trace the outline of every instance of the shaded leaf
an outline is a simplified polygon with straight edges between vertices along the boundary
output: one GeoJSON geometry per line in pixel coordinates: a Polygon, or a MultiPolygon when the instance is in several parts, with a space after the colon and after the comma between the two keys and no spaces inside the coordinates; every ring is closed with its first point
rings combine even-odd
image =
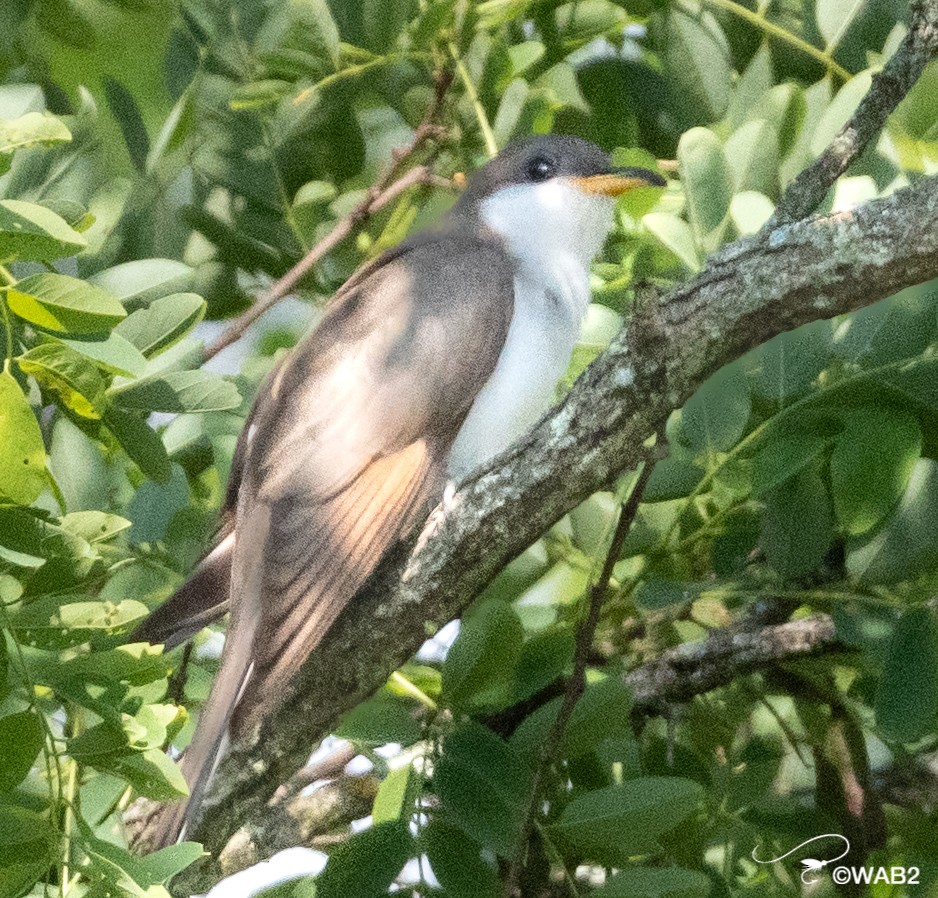
{"type": "Polygon", "coordinates": [[[888,737],[901,742],[911,742],[933,733],[938,723],[938,621],[932,609],[920,606],[909,610],[899,620],[889,644],[884,668],[875,699],[876,721],[888,737]]]}
{"type": "Polygon", "coordinates": [[[159,436],[146,422],[143,418],[132,412],[112,406],[108,407],[104,415],[104,423],[120,444],[131,460],[135,462],[144,474],[159,484],[167,484],[172,476],[172,466],[162,441],[159,436]]]}
{"type": "Polygon", "coordinates": [[[333,851],[325,868],[316,881],[316,898],[347,898],[354,895],[358,898],[379,898],[387,893],[388,888],[411,856],[414,849],[413,839],[404,823],[386,822],[374,826],[349,838],[333,851]]]}
{"type": "Polygon", "coordinates": [[[896,509],[876,531],[848,542],[846,563],[848,572],[864,584],[891,584],[913,579],[932,569],[938,561],[938,543],[933,536],[938,530],[938,463],[930,459],[919,459],[915,465],[905,491],[896,509]]]}
{"type": "Polygon", "coordinates": [[[76,334],[98,334],[107,331],[126,316],[126,312],[119,302],[108,292],[82,280],[61,274],[46,272],[29,276],[19,281],[8,291],[8,303],[11,311],[25,320],[41,328],[55,333],[76,334]]]}
{"type": "Polygon", "coordinates": [[[596,790],[576,797],[565,807],[558,821],[549,827],[552,834],[594,862],[617,866],[625,863],[629,857],[659,850],[657,838],[672,829],[696,810],[701,802],[702,788],[694,781],[673,777],[641,777],[619,785],[596,790]]]}
{"type": "Polygon", "coordinates": [[[52,394],[59,403],[81,417],[96,420],[101,418],[106,405],[105,384],[96,368],[79,354],[62,344],[49,342],[33,348],[16,360],[22,372],[35,378],[42,388],[52,394]]]}
{"type": "Polygon", "coordinates": [[[83,236],[68,225],[66,221],[50,210],[40,205],[13,199],[0,200],[0,260],[27,261],[48,261],[75,254],[87,246],[87,242],[83,236]]]}
{"type": "Polygon", "coordinates": [[[121,407],[149,412],[166,412],[187,413],[227,410],[237,408],[241,402],[241,397],[234,383],[208,371],[202,369],[193,371],[173,371],[136,380],[128,385],[112,389],[109,394],[121,407]]]}
{"type": "Polygon", "coordinates": [[[34,413],[14,377],[5,370],[0,375],[0,495],[18,504],[25,505],[31,504],[39,495],[46,482],[46,456],[41,432],[34,413]]]}
{"type": "Polygon", "coordinates": [[[915,465],[921,454],[922,434],[917,420],[907,412],[887,407],[858,407],[845,415],[845,428],[838,437],[830,462],[832,496],[836,515],[844,531],[851,536],[858,536],[874,528],[892,511],[905,491],[915,465]]]}
{"type": "Polygon", "coordinates": [[[115,333],[128,341],[147,357],[156,355],[173,345],[201,321],[205,313],[206,303],[201,297],[191,293],[179,293],[153,300],[148,307],[138,309],[116,326],[115,333]]]}
{"type": "Polygon", "coordinates": [[[460,726],[444,743],[443,754],[434,772],[434,784],[445,818],[471,838],[503,857],[512,857],[524,817],[531,776],[530,770],[517,754],[493,732],[474,722],[467,722],[460,726]]]}
{"type": "Polygon", "coordinates": [[[832,517],[828,491],[817,471],[806,469],[767,494],[763,511],[760,544],[769,563],[782,578],[791,578],[805,575],[816,569],[826,555],[833,536],[832,517]]]}
{"type": "Polygon", "coordinates": [[[42,721],[34,711],[23,711],[0,718],[0,793],[10,791],[25,779],[44,746],[45,736],[45,729],[42,721]]]}

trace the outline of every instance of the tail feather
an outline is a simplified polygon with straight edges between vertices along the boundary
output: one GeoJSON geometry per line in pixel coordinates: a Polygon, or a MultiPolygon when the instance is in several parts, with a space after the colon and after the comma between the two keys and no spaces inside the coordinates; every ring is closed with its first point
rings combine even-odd
{"type": "MultiPolygon", "coordinates": [[[[253,666],[254,643],[261,619],[261,592],[263,580],[263,550],[269,529],[270,509],[260,503],[249,512],[245,523],[249,537],[240,541],[237,562],[231,573],[231,589],[237,591],[219,670],[208,700],[203,708],[193,740],[184,752],[181,769],[189,788],[189,798],[165,805],[148,825],[141,839],[151,851],[173,844],[182,837],[198,813],[224,742],[234,709],[248,684],[253,666]]],[[[228,567],[232,568],[230,551],[228,567]]]]}
{"type": "Polygon", "coordinates": [[[229,610],[229,593],[231,581],[231,567],[235,538],[233,531],[227,535],[202,561],[191,578],[169,598],[153,611],[131,635],[129,641],[162,644],[169,650],[189,640],[204,627],[221,618],[229,610]]]}

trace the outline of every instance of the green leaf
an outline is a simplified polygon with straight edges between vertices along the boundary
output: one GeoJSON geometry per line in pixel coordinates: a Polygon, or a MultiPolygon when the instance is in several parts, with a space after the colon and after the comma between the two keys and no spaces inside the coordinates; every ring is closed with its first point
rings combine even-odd
{"type": "Polygon", "coordinates": [[[832,517],[827,489],[816,470],[805,469],[766,495],[762,519],[760,543],[769,563],[782,578],[793,578],[813,572],[825,557],[833,537],[832,517]]]}
{"type": "Polygon", "coordinates": [[[866,0],[817,0],[815,8],[815,16],[818,28],[825,41],[825,49],[830,49],[831,56],[860,11],[864,7],[866,0]]]}
{"type": "Polygon", "coordinates": [[[832,496],[837,520],[849,536],[859,536],[876,527],[895,507],[905,491],[915,465],[921,455],[922,433],[917,420],[909,412],[889,407],[858,407],[845,414],[845,429],[838,437],[830,462],[832,496]]]}
{"type": "Polygon", "coordinates": [[[0,375],[0,495],[17,504],[29,505],[38,497],[46,483],[46,460],[44,443],[38,423],[30,405],[13,376],[4,370],[0,375]]]}
{"type": "Polygon", "coordinates": [[[416,705],[412,700],[393,695],[386,689],[382,689],[372,697],[354,708],[343,716],[335,734],[355,743],[375,746],[397,741],[403,745],[412,745],[420,739],[421,733],[420,721],[415,715],[416,705]]]}
{"type": "Polygon", "coordinates": [[[105,74],[102,80],[106,101],[119,125],[132,162],[138,172],[144,172],[150,148],[147,130],[141,113],[133,94],[119,81],[105,74]]]}
{"type": "Polygon", "coordinates": [[[49,342],[30,349],[26,354],[17,358],[17,363],[23,372],[34,377],[41,387],[53,395],[60,404],[82,417],[94,420],[100,419],[106,405],[105,384],[96,368],[75,351],[61,344],[49,342]]]}
{"type": "Polygon", "coordinates": [[[870,367],[884,365],[896,360],[920,355],[934,338],[936,330],[936,307],[938,303],[938,284],[930,282],[906,290],[845,317],[837,324],[834,348],[838,355],[850,361],[870,367]]]}
{"type": "Polygon", "coordinates": [[[713,251],[721,242],[727,221],[730,203],[733,193],[733,184],[729,166],[720,141],[712,132],[704,128],[693,128],[682,135],[678,145],[677,154],[680,175],[687,199],[690,222],[698,242],[707,251],[713,251]]]}
{"type": "Polygon", "coordinates": [[[104,423],[114,436],[131,459],[145,475],[160,484],[168,483],[172,475],[172,466],[162,441],[157,433],[137,414],[110,405],[104,415],[104,423]]]}
{"type": "Polygon", "coordinates": [[[730,51],[724,34],[718,22],[709,12],[701,11],[692,15],[680,7],[669,7],[667,19],[667,35],[663,43],[668,71],[678,87],[678,98],[693,121],[712,122],[722,118],[729,105],[733,75],[730,51]]]}
{"type": "Polygon", "coordinates": [[[896,509],[879,529],[861,538],[848,541],[846,562],[848,573],[864,584],[892,584],[914,579],[934,569],[938,561],[938,543],[933,536],[938,530],[938,463],[930,459],[919,459],[914,468],[906,489],[896,509]]]}
{"type": "MultiPolygon", "coordinates": [[[[598,682],[589,684],[574,708],[566,727],[561,749],[562,756],[571,759],[578,758],[596,750],[603,741],[610,738],[622,739],[631,737],[630,713],[632,701],[629,689],[614,677],[608,677],[598,682]]],[[[536,759],[555,721],[563,700],[559,695],[525,718],[512,736],[510,742],[512,748],[526,757],[536,759]]]]}
{"type": "Polygon", "coordinates": [[[34,711],[23,711],[0,718],[0,793],[10,791],[25,779],[44,746],[45,730],[41,718],[34,711]]]}
{"type": "Polygon", "coordinates": [[[760,497],[781,485],[802,470],[808,463],[821,454],[830,440],[818,434],[793,432],[774,434],[753,457],[752,472],[753,496],[760,497]]]}
{"type": "Polygon", "coordinates": [[[740,236],[748,236],[756,234],[769,219],[774,211],[774,205],[770,199],[761,193],[754,191],[743,191],[732,198],[730,206],[730,214],[733,224],[740,236]]]}
{"type": "Polygon", "coordinates": [[[738,194],[743,191],[756,191],[766,196],[773,196],[777,193],[778,183],[778,138],[777,129],[764,119],[746,122],[727,139],[724,150],[725,158],[733,160],[733,192],[738,194]]]}
{"type": "Polygon", "coordinates": [[[532,772],[518,755],[492,731],[470,720],[462,725],[444,742],[443,755],[434,772],[434,784],[445,818],[471,838],[505,858],[513,855],[526,809],[532,772]]]}
{"type": "Polygon", "coordinates": [[[89,282],[117,298],[128,311],[143,307],[157,299],[191,289],[194,273],[191,267],[181,262],[169,259],[154,258],[124,263],[97,273],[89,278],[89,282]]]}
{"type": "Polygon", "coordinates": [[[876,695],[875,706],[877,723],[888,737],[898,742],[912,742],[935,732],[938,721],[938,620],[931,609],[921,606],[906,611],[897,625],[890,641],[882,675],[876,695]]]}
{"type": "Polygon", "coordinates": [[[151,749],[143,752],[138,752],[116,759],[113,764],[112,770],[127,781],[142,796],[160,801],[165,801],[187,796],[188,788],[178,766],[160,749],[151,749]]]}
{"type": "Polygon", "coordinates": [[[107,331],[126,316],[126,312],[114,296],[90,283],[68,276],[55,273],[38,273],[18,281],[16,285],[8,291],[8,303],[11,311],[25,320],[41,328],[55,333],[78,334],[98,334],[107,331]]]}
{"type": "Polygon", "coordinates": [[[86,247],[88,243],[83,236],[68,225],[66,221],[50,210],[37,204],[12,199],[0,200],[0,261],[47,261],[73,255],[86,247]]]}
{"type": "Polygon", "coordinates": [[[70,513],[61,518],[60,523],[62,527],[90,543],[100,542],[110,540],[118,533],[130,527],[132,523],[123,517],[99,511],[91,510],[70,513]]]}
{"type": "Polygon", "coordinates": [[[333,851],[325,868],[316,881],[316,898],[376,898],[386,895],[388,888],[414,852],[414,842],[405,824],[391,822],[376,825],[351,837],[333,851]]]}
{"type": "Polygon", "coordinates": [[[140,379],[128,385],[110,390],[111,397],[122,407],[150,412],[203,412],[235,409],[241,404],[241,397],[235,384],[211,372],[202,369],[193,371],[173,371],[140,379]]]}
{"type": "Polygon", "coordinates": [[[457,828],[447,825],[444,821],[434,818],[422,833],[422,843],[434,875],[449,896],[453,898],[498,898],[502,893],[501,883],[495,870],[481,858],[481,847],[457,828]]]}
{"type": "Polygon", "coordinates": [[[31,375],[44,390],[52,394],[58,403],[83,418],[98,420],[104,412],[107,401],[104,391],[104,382],[94,365],[82,358],[77,352],[59,343],[44,343],[31,349],[24,355],[18,357],[16,361],[23,373],[31,375]]]}
{"type": "Polygon", "coordinates": [[[174,515],[188,504],[189,500],[188,482],[184,471],[179,465],[171,464],[169,470],[169,476],[162,482],[145,482],[139,487],[124,511],[133,524],[128,537],[131,543],[156,542],[163,539],[174,515]]]}
{"type": "MultiPolygon", "coordinates": [[[[67,751],[70,757],[79,763],[95,766],[99,760],[106,760],[118,753],[127,753],[129,746],[127,733],[121,728],[106,720],[93,726],[67,741],[67,751]]],[[[106,771],[108,768],[106,763],[99,768],[106,771]]]]}
{"type": "Polygon", "coordinates": [[[599,889],[592,894],[599,898],[706,898],[711,894],[712,883],[706,875],[698,871],[675,867],[666,867],[662,868],[637,866],[618,871],[599,889]]]}
{"type": "Polygon", "coordinates": [[[603,865],[620,866],[632,856],[660,851],[657,838],[675,827],[699,807],[703,789],[694,781],[673,777],[645,777],[627,781],[621,785],[596,790],[576,797],[565,807],[558,821],[548,828],[554,836],[577,851],[584,858],[603,865]]]}
{"type": "Polygon", "coordinates": [[[24,633],[38,644],[46,644],[48,637],[43,631],[50,631],[54,643],[61,633],[69,643],[85,641],[94,630],[115,633],[128,631],[131,624],[141,620],[150,612],[147,606],[135,599],[126,599],[116,603],[78,596],[56,595],[43,597],[24,606],[10,615],[10,625],[14,631],[24,633]]]}
{"type": "Polygon", "coordinates": [[[728,451],[735,445],[743,434],[751,412],[751,402],[745,376],[739,365],[728,365],[721,369],[704,383],[684,406],[681,417],[680,432],[684,442],[695,451],[711,453],[728,451]]]}
{"type": "Polygon", "coordinates": [[[443,666],[443,691],[448,703],[457,706],[486,707],[503,704],[511,700],[514,681],[514,670],[520,654],[523,636],[521,621],[510,605],[503,601],[494,600],[485,602],[464,620],[458,637],[448,653],[443,666]]]}
{"type": "Polygon", "coordinates": [[[137,874],[142,884],[153,885],[166,882],[200,858],[206,853],[200,844],[195,842],[180,842],[141,857],[135,858],[137,874]]]}
{"type": "Polygon", "coordinates": [[[780,406],[786,405],[794,398],[807,391],[823,369],[827,366],[831,341],[831,327],[829,321],[818,321],[779,335],[746,356],[743,363],[747,371],[753,393],[780,406]]]}
{"type": "Polygon", "coordinates": [[[146,357],[152,357],[171,347],[201,321],[205,313],[206,303],[200,296],[190,293],[179,293],[153,300],[148,307],[139,309],[116,326],[115,333],[131,343],[146,357]]]}
{"type": "Polygon", "coordinates": [[[868,93],[872,80],[872,72],[868,69],[857,74],[844,85],[823,112],[811,138],[810,149],[814,156],[819,155],[831,142],[856,109],[863,97],[868,93]]]}
{"type": "Polygon", "coordinates": [[[0,896],[19,896],[25,894],[38,879],[46,874],[50,865],[55,862],[59,841],[58,834],[42,816],[31,811],[9,805],[0,805],[0,896]]]}
{"type": "Polygon", "coordinates": [[[31,112],[12,120],[0,120],[0,176],[10,168],[12,154],[17,150],[39,145],[50,146],[71,140],[71,133],[60,119],[46,112],[31,112]]]}
{"type": "Polygon", "coordinates": [[[136,377],[142,374],[146,368],[146,360],[133,344],[115,332],[103,337],[95,335],[84,338],[60,338],[60,342],[94,362],[97,366],[108,373],[131,377],[136,377]]]}
{"type": "Polygon", "coordinates": [[[692,273],[696,273],[700,269],[701,261],[691,227],[683,220],[672,214],[660,212],[651,212],[642,217],[642,223],[653,236],[683,264],[692,273]]]}
{"type": "Polygon", "coordinates": [[[374,824],[399,820],[406,824],[414,813],[421,783],[421,779],[410,763],[389,772],[381,783],[374,801],[372,815],[374,824]]]}

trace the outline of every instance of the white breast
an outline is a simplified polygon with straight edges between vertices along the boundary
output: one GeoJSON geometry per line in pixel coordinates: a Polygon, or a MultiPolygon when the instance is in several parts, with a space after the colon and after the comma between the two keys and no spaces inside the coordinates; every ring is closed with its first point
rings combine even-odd
{"type": "Polygon", "coordinates": [[[448,468],[448,478],[457,481],[502,451],[531,427],[551,404],[557,383],[567,368],[579,331],[580,320],[546,294],[544,287],[518,276],[515,282],[515,308],[504,348],[493,372],[474,402],[451,450],[448,468]]]}
{"type": "Polygon", "coordinates": [[[588,268],[611,227],[613,204],[609,198],[586,194],[566,182],[556,180],[535,184],[513,185],[498,191],[482,203],[480,213],[487,226],[504,240],[506,247],[518,264],[514,287],[514,312],[505,344],[495,368],[471,408],[450,453],[447,476],[457,481],[508,447],[537,421],[551,404],[557,383],[567,368],[590,297],[588,268]]]}

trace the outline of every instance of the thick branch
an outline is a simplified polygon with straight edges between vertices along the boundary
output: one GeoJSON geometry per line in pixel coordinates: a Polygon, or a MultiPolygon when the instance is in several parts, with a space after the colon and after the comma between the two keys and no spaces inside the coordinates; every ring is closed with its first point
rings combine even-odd
{"type": "MultiPolygon", "coordinates": [[[[366,697],[415,651],[429,630],[455,618],[501,568],[577,504],[641,461],[644,441],[719,367],[780,333],[811,321],[855,310],[910,286],[938,277],[938,178],[847,213],[816,218],[777,229],[766,238],[743,241],[729,248],[706,271],[659,302],[637,309],[631,323],[577,382],[563,402],[520,444],[464,485],[401,576],[403,552],[387,560],[369,585],[348,608],[294,681],[285,705],[252,739],[233,746],[222,763],[201,823],[193,834],[215,855],[243,820],[260,813],[268,797],[305,762],[312,745],[333,727],[339,715],[366,697]]],[[[201,885],[218,875],[211,859],[193,873],[201,885]]]]}
{"type": "Polygon", "coordinates": [[[851,118],[844,126],[827,149],[795,178],[786,190],[764,233],[810,214],[818,207],[829,189],[880,132],[889,116],[917,81],[926,65],[938,55],[938,0],[913,0],[911,26],[902,44],[885,65],[874,77],[873,84],[851,118]]]}
{"type": "Polygon", "coordinates": [[[671,704],[686,702],[695,696],[729,684],[739,676],[772,667],[779,664],[842,649],[842,645],[836,640],[834,623],[828,615],[819,614],[799,620],[757,629],[719,630],[713,632],[703,642],[681,644],[626,674],[625,681],[632,691],[635,711],[643,713],[654,713],[671,704]]]}
{"type": "MultiPolygon", "coordinates": [[[[843,646],[836,640],[833,622],[827,615],[816,615],[802,620],[762,628],[713,631],[704,642],[683,645],[670,649],[626,675],[625,681],[633,693],[636,713],[653,714],[670,705],[687,702],[695,696],[729,684],[742,675],[772,668],[783,663],[843,650],[843,646]]],[[[374,788],[372,779],[343,777],[307,797],[295,797],[268,806],[235,834],[220,853],[220,872],[228,875],[266,858],[283,848],[298,844],[312,845],[316,837],[340,822],[345,825],[370,811],[361,802],[374,788]]]]}

